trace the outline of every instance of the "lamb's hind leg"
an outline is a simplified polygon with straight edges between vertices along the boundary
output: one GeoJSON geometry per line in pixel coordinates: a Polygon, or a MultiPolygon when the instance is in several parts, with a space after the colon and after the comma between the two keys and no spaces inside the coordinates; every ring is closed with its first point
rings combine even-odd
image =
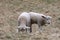
{"type": "Polygon", "coordinates": [[[29,31],[31,34],[32,30],[31,24],[30,21],[27,25],[29,28],[30,29],[25,31],[29,31]]]}
{"type": "Polygon", "coordinates": [[[30,27],[26,27],[26,32],[29,33],[30,29],[30,27]]]}
{"type": "Polygon", "coordinates": [[[18,19],[18,26],[20,26],[20,21],[18,19]]]}
{"type": "Polygon", "coordinates": [[[29,28],[30,26],[30,34],[32,32],[32,28],[31,24],[32,26],[31,22],[29,28]]]}

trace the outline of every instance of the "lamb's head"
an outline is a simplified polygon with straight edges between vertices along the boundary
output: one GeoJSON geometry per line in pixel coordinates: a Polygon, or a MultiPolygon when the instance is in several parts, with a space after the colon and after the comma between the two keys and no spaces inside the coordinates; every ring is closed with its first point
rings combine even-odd
{"type": "Polygon", "coordinates": [[[42,16],[42,17],[44,20],[44,24],[51,24],[51,21],[52,17],[50,16],[42,16]]]}
{"type": "Polygon", "coordinates": [[[51,19],[53,18],[50,16],[46,16],[47,24],[51,24],[51,19]]]}
{"type": "Polygon", "coordinates": [[[26,29],[30,29],[30,27],[24,26],[18,26],[18,31],[25,31],[26,29]]]}

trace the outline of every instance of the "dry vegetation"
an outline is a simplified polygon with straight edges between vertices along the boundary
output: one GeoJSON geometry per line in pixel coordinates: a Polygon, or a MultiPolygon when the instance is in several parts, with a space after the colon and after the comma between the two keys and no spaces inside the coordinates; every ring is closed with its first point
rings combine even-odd
{"type": "Polygon", "coordinates": [[[0,0],[0,40],[60,40],[60,0],[0,0]],[[39,29],[35,26],[38,26],[34,24],[35,25],[31,25],[33,26],[33,32],[31,34],[31,35],[30,35],[26,33],[16,33],[16,30],[15,30],[17,27],[17,19],[20,13],[22,12],[25,11],[30,12],[30,11],[42,13],[46,15],[48,15],[52,16],[52,24],[47,26],[43,26],[41,32],[40,33],[36,33],[36,31],[39,29]],[[32,35],[33,33],[34,35],[32,35]],[[36,34],[34,34],[34,33],[35,33],[36,34]]]}

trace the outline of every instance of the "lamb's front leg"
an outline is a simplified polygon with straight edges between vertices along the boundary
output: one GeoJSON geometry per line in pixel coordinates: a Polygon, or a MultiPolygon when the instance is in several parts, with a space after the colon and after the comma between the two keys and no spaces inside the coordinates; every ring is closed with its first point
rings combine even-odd
{"type": "Polygon", "coordinates": [[[41,32],[42,32],[42,27],[39,21],[38,21],[37,25],[38,23],[38,31],[41,32]]]}
{"type": "Polygon", "coordinates": [[[42,26],[39,26],[39,32],[42,32],[42,26]]]}

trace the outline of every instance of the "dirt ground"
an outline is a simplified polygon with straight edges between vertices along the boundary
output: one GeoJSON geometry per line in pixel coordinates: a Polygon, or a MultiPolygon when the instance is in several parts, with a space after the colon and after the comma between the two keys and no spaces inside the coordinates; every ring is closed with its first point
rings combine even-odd
{"type": "Polygon", "coordinates": [[[0,0],[0,40],[60,40],[60,0],[0,0]],[[42,28],[41,32],[38,32],[38,26],[37,28],[38,25],[37,24],[33,24],[32,26],[33,30],[33,32],[29,34],[27,33],[16,33],[17,24],[17,20],[18,16],[22,13],[20,12],[26,12],[24,11],[28,12],[32,12],[30,11],[40,13],[47,15],[50,15],[52,18],[52,23],[50,25],[44,26],[42,28]]]}

